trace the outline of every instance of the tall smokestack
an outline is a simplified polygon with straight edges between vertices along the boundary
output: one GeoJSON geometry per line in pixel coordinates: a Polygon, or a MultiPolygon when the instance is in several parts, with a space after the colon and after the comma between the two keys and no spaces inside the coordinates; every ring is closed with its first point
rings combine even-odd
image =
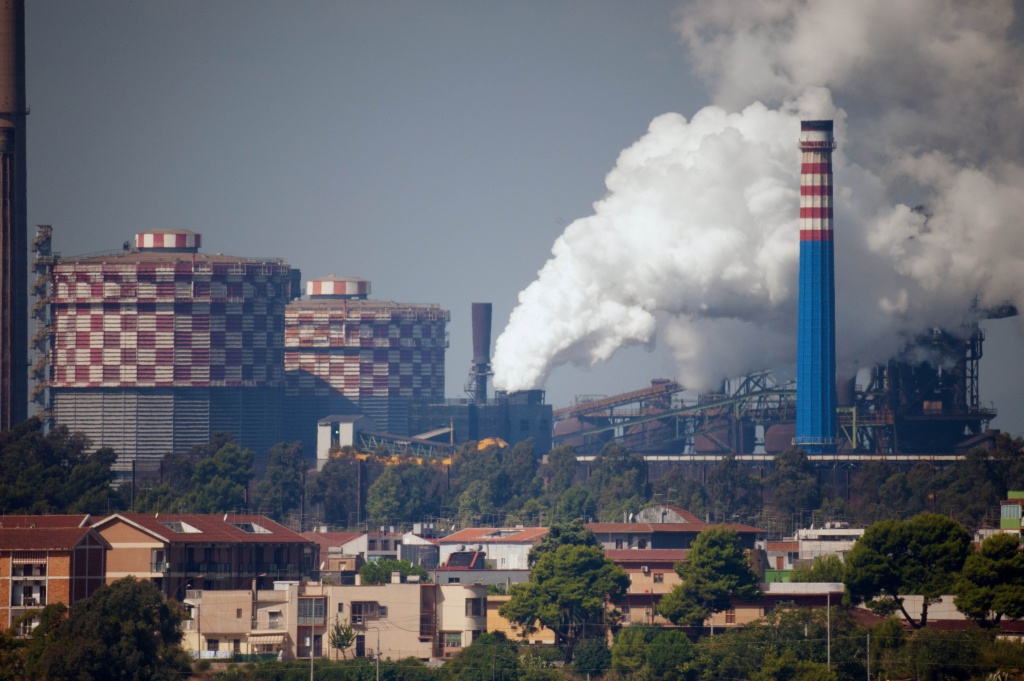
{"type": "Polygon", "coordinates": [[[466,390],[478,405],[486,403],[488,378],[491,374],[490,354],[491,336],[492,303],[472,303],[472,324],[473,358],[469,381],[466,390]]]}
{"type": "Polygon", "coordinates": [[[27,250],[28,242],[25,185],[26,170],[25,153],[25,77],[24,0],[0,0],[0,429],[7,429],[27,418],[28,402],[28,255],[27,250]]]}
{"type": "Polygon", "coordinates": [[[802,121],[799,145],[801,150],[799,302],[797,373],[797,412],[795,444],[809,453],[832,453],[836,452],[835,312],[832,153],[835,147],[832,120],[802,121]]]}

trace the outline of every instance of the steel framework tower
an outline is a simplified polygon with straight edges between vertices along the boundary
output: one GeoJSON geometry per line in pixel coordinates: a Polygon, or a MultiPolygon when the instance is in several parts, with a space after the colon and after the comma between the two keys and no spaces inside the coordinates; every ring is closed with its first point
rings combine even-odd
{"type": "Polygon", "coordinates": [[[801,150],[799,306],[798,328],[796,445],[813,454],[833,453],[836,449],[836,422],[835,295],[834,276],[832,155],[835,145],[832,120],[802,121],[799,145],[801,150]]]}

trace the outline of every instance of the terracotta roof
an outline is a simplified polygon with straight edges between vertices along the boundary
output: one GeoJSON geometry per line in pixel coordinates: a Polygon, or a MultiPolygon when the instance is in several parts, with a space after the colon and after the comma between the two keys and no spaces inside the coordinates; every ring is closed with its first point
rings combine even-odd
{"type": "Polygon", "coordinates": [[[90,525],[92,521],[91,516],[85,515],[8,515],[0,516],[0,527],[7,528],[69,528],[86,527],[90,525]]]}
{"type": "Polygon", "coordinates": [[[234,514],[138,514],[124,513],[111,516],[96,523],[95,528],[100,529],[114,522],[120,521],[136,527],[170,543],[286,543],[307,544],[310,540],[262,515],[234,514]],[[245,526],[256,526],[265,531],[248,531],[245,526]]]}
{"type": "Polygon", "coordinates": [[[799,542],[795,541],[770,541],[766,543],[766,551],[799,551],[799,542]]]}
{"type": "Polygon", "coordinates": [[[675,562],[684,561],[689,553],[689,549],[605,549],[605,557],[616,563],[675,562]]]}
{"type": "Polygon", "coordinates": [[[674,512],[685,520],[685,522],[690,523],[704,524],[704,521],[691,512],[683,508],[671,505],[664,504],[661,506],[674,512]]]}
{"type": "Polygon", "coordinates": [[[339,547],[365,534],[364,532],[311,532],[307,531],[302,533],[303,537],[315,542],[320,546],[321,556],[326,556],[332,547],[339,547]]]}
{"type": "Polygon", "coordinates": [[[698,533],[705,529],[714,528],[731,529],[741,534],[764,533],[765,530],[746,525],[726,523],[721,524],[706,523],[700,521],[693,523],[590,523],[585,526],[595,533],[652,533],[656,532],[673,533],[698,533]]]}
{"type": "Polygon", "coordinates": [[[105,541],[89,527],[8,528],[0,528],[0,550],[13,551],[68,551],[73,549],[81,543],[89,533],[94,534],[99,542],[106,545],[105,541]]]}
{"type": "Polygon", "coordinates": [[[499,543],[512,544],[535,544],[548,533],[548,528],[542,527],[518,528],[490,528],[467,528],[440,539],[440,544],[463,544],[476,543],[483,544],[488,543],[495,544],[499,543]],[[510,533],[505,536],[490,536],[496,533],[510,533]]]}

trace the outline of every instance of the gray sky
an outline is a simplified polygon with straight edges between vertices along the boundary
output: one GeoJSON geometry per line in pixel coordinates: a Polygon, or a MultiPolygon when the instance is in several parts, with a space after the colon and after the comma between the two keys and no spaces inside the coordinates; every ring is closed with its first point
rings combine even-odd
{"type": "MultiPolygon", "coordinates": [[[[495,339],[567,224],[591,214],[620,152],[645,134],[652,118],[671,111],[690,117],[713,100],[672,24],[679,2],[271,2],[262,0],[153,2],[34,0],[26,5],[28,73],[29,222],[54,225],[54,249],[68,255],[116,249],[139,230],[183,227],[203,233],[204,251],[285,258],[307,278],[333,273],[371,279],[375,298],[440,304],[452,311],[446,393],[460,397],[471,361],[470,304],[477,301],[494,303],[495,339]]],[[[631,347],[590,370],[558,366],[545,385],[550,403],[566,406],[575,395],[633,390],[676,370],[660,342],[654,353],[631,347]]],[[[991,325],[982,372],[982,399],[995,402],[1001,413],[994,426],[1023,433],[1021,350],[1016,321],[991,325]]]]}

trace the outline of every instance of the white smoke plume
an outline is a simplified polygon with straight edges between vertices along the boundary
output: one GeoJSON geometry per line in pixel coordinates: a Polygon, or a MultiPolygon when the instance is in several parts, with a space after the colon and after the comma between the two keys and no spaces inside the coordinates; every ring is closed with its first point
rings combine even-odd
{"type": "Polygon", "coordinates": [[[737,0],[684,5],[677,26],[696,70],[711,86],[715,102],[687,119],[677,113],[658,116],[641,139],[623,152],[606,180],[608,194],[594,204],[594,214],[569,224],[535,281],[522,292],[494,355],[495,386],[510,390],[539,387],[561,363],[593,365],[631,344],[669,343],[678,364],[677,379],[690,388],[705,389],[730,376],[795,361],[799,159],[796,143],[801,118],[835,118],[839,148],[834,156],[838,350],[842,368],[884,359],[899,347],[904,336],[933,326],[956,327],[976,296],[983,307],[1009,300],[1024,310],[1024,206],[1021,119],[1024,112],[1024,52],[1011,35],[1015,15],[1011,0],[967,4],[956,0],[737,0]]]}

